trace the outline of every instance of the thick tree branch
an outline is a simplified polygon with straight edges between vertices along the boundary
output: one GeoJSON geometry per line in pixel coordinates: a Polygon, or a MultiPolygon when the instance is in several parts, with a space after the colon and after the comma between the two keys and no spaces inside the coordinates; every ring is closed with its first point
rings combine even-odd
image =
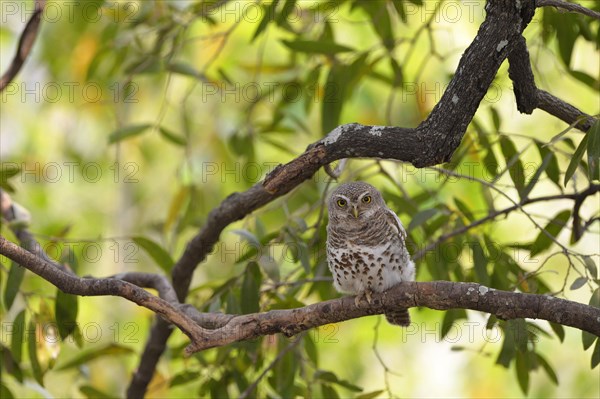
{"type": "Polygon", "coordinates": [[[35,11],[27,23],[25,28],[21,35],[15,55],[7,71],[2,76],[0,79],[0,91],[1,93],[20,71],[24,64],[26,59],[30,53],[38,33],[40,23],[46,0],[36,0],[35,5],[35,11]]]}
{"type": "Polygon", "coordinates": [[[584,113],[575,107],[547,92],[536,87],[528,50],[526,44],[525,39],[521,36],[516,42],[512,50],[508,56],[509,64],[509,76],[514,84],[514,89],[518,110],[522,113],[531,114],[534,109],[538,108],[583,131],[588,131],[594,123],[594,118],[584,113]]]}
{"type": "MultiPolygon", "coordinates": [[[[206,336],[206,331],[174,306],[166,301],[152,295],[135,285],[128,282],[111,278],[106,279],[86,278],[81,278],[57,268],[54,264],[44,260],[0,236],[0,253],[48,281],[65,293],[82,296],[119,296],[127,299],[158,314],[178,327],[192,340],[192,344],[204,341],[206,336]]],[[[131,279],[139,278],[140,276],[131,275],[131,279]]]]}
{"type": "MultiPolygon", "coordinates": [[[[420,306],[438,310],[459,309],[468,309],[486,312],[505,320],[521,318],[541,319],[560,324],[577,328],[600,336],[600,309],[579,303],[550,296],[495,290],[479,284],[442,281],[414,282],[398,284],[384,293],[374,294],[370,305],[365,303],[360,307],[356,307],[353,296],[318,303],[301,308],[285,310],[274,310],[262,313],[235,316],[222,315],[229,318],[222,327],[210,331],[207,340],[194,348],[200,350],[227,345],[238,341],[254,339],[261,336],[279,333],[290,336],[315,327],[381,313],[393,309],[420,306]]],[[[197,318],[202,318],[204,314],[200,314],[197,318]]]]}
{"type": "Polygon", "coordinates": [[[578,13],[597,19],[600,19],[600,13],[597,12],[584,7],[578,4],[572,3],[567,2],[562,0],[536,0],[536,7],[555,7],[569,12],[578,13]]]}

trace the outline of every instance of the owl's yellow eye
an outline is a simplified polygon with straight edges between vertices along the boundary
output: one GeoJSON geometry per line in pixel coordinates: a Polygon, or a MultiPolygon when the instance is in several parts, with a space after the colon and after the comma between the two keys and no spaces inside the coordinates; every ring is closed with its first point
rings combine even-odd
{"type": "Polygon", "coordinates": [[[338,199],[337,201],[337,205],[340,207],[344,207],[346,204],[347,203],[346,200],[342,199],[338,199]]]}
{"type": "Polygon", "coordinates": [[[362,198],[362,202],[365,203],[370,203],[372,199],[371,196],[365,196],[362,198]]]}

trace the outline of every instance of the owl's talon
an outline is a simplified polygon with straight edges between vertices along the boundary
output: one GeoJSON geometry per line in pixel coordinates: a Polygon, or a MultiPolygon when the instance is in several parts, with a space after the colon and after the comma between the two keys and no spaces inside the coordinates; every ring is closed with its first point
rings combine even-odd
{"type": "Polygon", "coordinates": [[[364,295],[369,305],[372,301],[372,291],[369,289],[367,289],[364,293],[364,295]]]}
{"type": "Polygon", "coordinates": [[[358,308],[360,308],[360,303],[364,294],[362,293],[360,293],[355,296],[355,306],[358,308]]]}

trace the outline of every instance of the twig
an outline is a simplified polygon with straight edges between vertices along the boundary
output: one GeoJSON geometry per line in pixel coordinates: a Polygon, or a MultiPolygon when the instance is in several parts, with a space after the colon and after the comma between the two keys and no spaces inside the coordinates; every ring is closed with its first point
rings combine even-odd
{"type": "Polygon", "coordinates": [[[559,8],[568,11],[568,12],[579,13],[596,19],[600,19],[600,13],[597,12],[584,7],[578,4],[566,2],[562,0],[537,0],[536,7],[547,7],[549,6],[559,8]]]}
{"type": "Polygon", "coordinates": [[[35,5],[35,9],[33,14],[27,23],[24,30],[21,35],[15,55],[7,71],[2,76],[0,79],[0,92],[2,92],[15,77],[19,73],[31,51],[39,30],[39,27],[46,0],[36,0],[35,5]]]}

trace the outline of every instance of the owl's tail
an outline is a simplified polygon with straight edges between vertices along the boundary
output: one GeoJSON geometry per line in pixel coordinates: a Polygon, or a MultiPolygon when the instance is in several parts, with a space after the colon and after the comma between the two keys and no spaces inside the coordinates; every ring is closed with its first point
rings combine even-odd
{"type": "Polygon", "coordinates": [[[410,317],[408,309],[397,309],[399,310],[390,311],[385,313],[385,317],[390,324],[407,327],[406,326],[410,325],[410,317]]]}

